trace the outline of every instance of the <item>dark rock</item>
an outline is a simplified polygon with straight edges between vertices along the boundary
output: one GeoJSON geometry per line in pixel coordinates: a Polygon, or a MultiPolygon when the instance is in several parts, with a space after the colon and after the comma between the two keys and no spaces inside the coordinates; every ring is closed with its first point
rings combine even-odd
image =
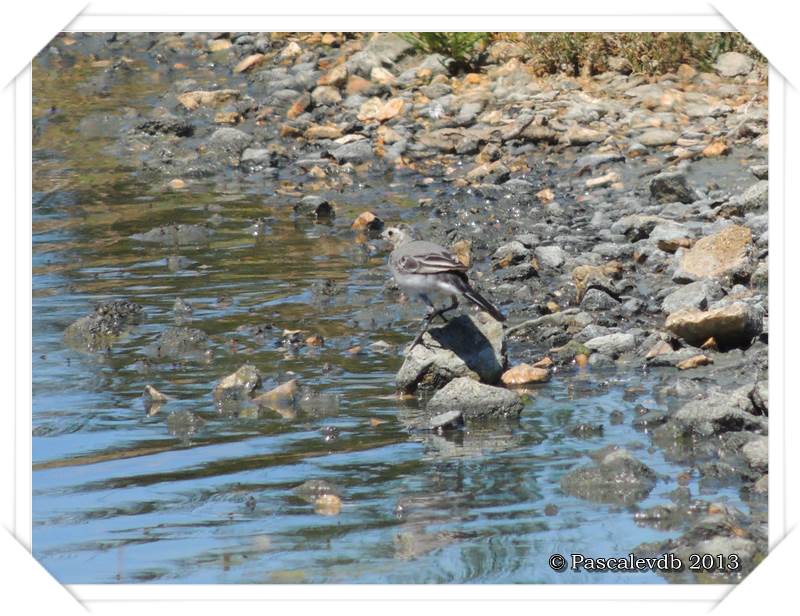
{"type": "Polygon", "coordinates": [[[180,137],[191,137],[194,133],[194,126],[188,121],[173,117],[163,117],[161,118],[144,120],[135,125],[134,130],[144,133],[148,135],[171,134],[180,137]]]}
{"type": "Polygon", "coordinates": [[[679,202],[688,204],[694,202],[699,198],[697,194],[688,184],[686,176],[681,172],[664,172],[655,176],[650,182],[649,187],[652,198],[659,203],[664,203],[679,202]]]}
{"type": "Polygon", "coordinates": [[[335,216],[335,211],[333,205],[326,200],[317,196],[309,195],[302,198],[300,202],[294,205],[293,209],[296,214],[312,217],[319,219],[329,219],[335,216]]]}
{"type": "Polygon", "coordinates": [[[619,449],[603,455],[595,465],[587,466],[575,469],[561,478],[561,489],[566,493],[589,501],[629,506],[647,497],[656,484],[656,474],[652,469],[636,459],[626,449],[619,449]]]}
{"type": "Polygon", "coordinates": [[[125,300],[117,300],[101,303],[95,307],[94,311],[89,315],[79,319],[67,327],[64,334],[65,342],[71,347],[89,351],[104,351],[109,349],[119,336],[140,322],[143,315],[143,309],[141,305],[125,300]]]}

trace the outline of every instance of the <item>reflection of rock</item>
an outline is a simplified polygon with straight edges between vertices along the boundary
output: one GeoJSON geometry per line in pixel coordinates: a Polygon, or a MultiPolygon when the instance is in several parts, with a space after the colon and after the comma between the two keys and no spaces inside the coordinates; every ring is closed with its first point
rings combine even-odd
{"type": "Polygon", "coordinates": [[[342,495],[336,486],[325,480],[317,479],[311,479],[296,487],[293,491],[296,496],[308,502],[312,503],[321,497],[330,495],[337,496],[342,495]]]}
{"type": "Polygon", "coordinates": [[[401,560],[412,560],[450,544],[455,540],[455,536],[451,533],[443,531],[435,533],[428,533],[423,525],[406,525],[403,530],[394,537],[395,557],[401,560]]]}
{"type": "Polygon", "coordinates": [[[448,430],[454,430],[464,426],[464,421],[463,413],[459,409],[438,414],[432,417],[422,419],[415,422],[412,426],[413,429],[419,431],[428,431],[441,433],[448,430]]]}
{"type": "Polygon", "coordinates": [[[510,390],[480,383],[468,377],[460,377],[451,381],[443,388],[435,393],[428,403],[427,410],[431,413],[440,413],[453,410],[462,410],[466,421],[519,415],[524,406],[519,394],[510,390]]]}
{"type": "Polygon", "coordinates": [[[118,337],[141,320],[142,312],[142,306],[126,300],[118,300],[99,304],[92,314],[79,319],[67,327],[64,335],[66,343],[71,347],[89,351],[100,351],[109,349],[118,337]]]}
{"type": "Polygon", "coordinates": [[[561,478],[561,489],[568,494],[591,501],[615,504],[630,505],[647,497],[656,484],[656,475],[654,471],[631,455],[627,450],[619,449],[603,455],[595,465],[582,467],[574,470],[561,478]]]}
{"type": "Polygon", "coordinates": [[[425,446],[426,456],[435,459],[468,458],[478,458],[492,454],[511,450],[520,446],[523,437],[519,432],[514,430],[512,425],[505,422],[491,422],[487,425],[473,424],[464,429],[447,431],[442,433],[434,432],[419,432],[412,435],[412,440],[420,442],[425,446]]]}
{"type": "Polygon", "coordinates": [[[336,415],[339,410],[339,396],[335,394],[314,391],[309,388],[303,388],[296,398],[296,404],[298,409],[306,414],[320,417],[336,415]]]}
{"type": "Polygon", "coordinates": [[[206,421],[197,415],[187,410],[180,410],[172,413],[167,417],[167,424],[170,434],[187,444],[192,437],[205,425],[206,421]]]}
{"type": "Polygon", "coordinates": [[[151,385],[146,385],[143,394],[145,408],[149,416],[156,415],[167,401],[171,399],[170,397],[164,394],[151,385]]]}
{"type": "Polygon", "coordinates": [[[203,225],[187,224],[174,224],[154,228],[149,231],[142,233],[133,234],[131,238],[139,241],[173,245],[197,244],[207,242],[211,234],[211,230],[203,225]]]}
{"type": "Polygon", "coordinates": [[[502,324],[484,314],[474,315],[463,315],[453,319],[442,327],[431,328],[422,338],[422,342],[410,351],[396,377],[397,387],[411,393],[417,389],[438,389],[457,377],[469,377],[489,383],[498,383],[505,364],[505,344],[502,324]]]}

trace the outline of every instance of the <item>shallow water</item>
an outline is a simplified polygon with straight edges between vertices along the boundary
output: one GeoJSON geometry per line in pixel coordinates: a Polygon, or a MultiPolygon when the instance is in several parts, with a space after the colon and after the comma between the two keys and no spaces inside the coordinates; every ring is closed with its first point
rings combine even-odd
{"type": "MultiPolygon", "coordinates": [[[[565,472],[588,461],[587,453],[607,445],[624,445],[660,476],[659,484],[638,508],[667,503],[683,467],[667,461],[646,435],[630,426],[636,404],[657,407],[651,392],[660,379],[638,372],[563,372],[531,396],[519,421],[442,436],[412,432],[408,426],[418,414],[418,402],[397,400],[393,384],[402,346],[414,335],[421,309],[396,303],[385,291],[385,255],[355,240],[348,224],[361,210],[378,207],[387,219],[416,220],[414,204],[425,188],[403,179],[379,175],[357,178],[350,193],[336,196],[338,217],[328,225],[295,218],[290,206],[297,198],[281,195],[261,179],[232,173],[224,182],[193,181],[190,192],[169,192],[139,176],[115,156],[115,138],[80,131],[82,118],[103,111],[118,119],[121,105],[148,110],[164,86],[145,71],[114,88],[109,97],[87,97],[79,89],[92,70],[78,65],[65,73],[37,66],[34,75],[33,330],[33,547],[35,556],[63,583],[163,582],[219,583],[316,582],[664,583],[656,573],[556,574],[546,564],[549,554],[580,552],[595,556],[625,555],[639,544],[679,534],[636,525],[631,509],[592,503],[562,494],[558,483],[565,472]],[[267,388],[294,376],[321,396],[315,409],[288,417],[267,413],[218,413],[210,393],[215,383],[247,361],[259,368],[267,388]],[[99,301],[124,297],[142,305],[147,318],[105,354],[85,354],[64,345],[63,330],[99,301]],[[194,308],[186,324],[208,333],[210,353],[175,361],[156,358],[148,350],[163,329],[176,323],[172,305],[179,296],[194,308]],[[160,246],[130,238],[163,223],[206,223],[213,215],[211,240],[199,246],[160,246]],[[343,504],[339,516],[319,515],[293,488],[314,478],[337,485],[343,504]],[[326,345],[292,350],[279,344],[285,328],[323,336],[326,345]],[[148,383],[174,398],[153,415],[147,413],[141,394],[148,383]],[[603,435],[582,440],[568,435],[567,425],[602,422],[603,435]],[[266,233],[255,237],[250,226],[259,216],[268,218],[266,233]],[[170,269],[167,258],[178,254],[191,260],[182,269],[170,269]],[[622,411],[623,423],[609,423],[611,411],[622,411]]],[[[708,495],[746,510],[734,488],[708,495]]],[[[688,483],[693,495],[704,495],[695,477],[688,483]]]]}

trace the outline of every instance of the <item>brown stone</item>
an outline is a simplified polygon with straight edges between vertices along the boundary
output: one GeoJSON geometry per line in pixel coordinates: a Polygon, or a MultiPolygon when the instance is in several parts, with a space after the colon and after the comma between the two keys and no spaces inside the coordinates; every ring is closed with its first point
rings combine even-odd
{"type": "Polygon", "coordinates": [[[700,348],[704,350],[718,350],[718,346],[717,342],[713,336],[707,339],[701,346],[700,348]]]}
{"type": "Polygon", "coordinates": [[[238,112],[232,111],[228,112],[224,111],[221,111],[216,113],[214,118],[214,122],[220,124],[238,124],[241,120],[241,116],[238,112]]]}
{"type": "Polygon", "coordinates": [[[287,112],[287,118],[294,119],[306,111],[311,104],[311,96],[307,93],[305,93],[293,102],[293,103],[287,112]]]}
{"type": "Polygon", "coordinates": [[[235,67],[233,73],[241,73],[247,71],[263,62],[266,56],[260,53],[256,53],[248,56],[239,62],[235,67]]]}
{"type": "Polygon", "coordinates": [[[545,382],[550,379],[550,372],[547,368],[536,367],[523,363],[515,366],[505,372],[501,377],[501,381],[507,386],[511,386],[545,382]]]}
{"type": "Polygon", "coordinates": [[[372,83],[368,80],[362,77],[355,75],[351,75],[348,80],[345,90],[347,95],[360,94],[368,90],[372,87],[372,83]]]}
{"type": "Polygon", "coordinates": [[[206,91],[193,91],[182,94],[177,97],[178,101],[188,110],[192,111],[202,106],[216,107],[238,98],[240,94],[238,90],[230,89],[222,89],[224,90],[206,91]]]}
{"type": "Polygon", "coordinates": [[[700,239],[683,256],[680,263],[680,270],[690,278],[698,279],[712,277],[718,277],[741,270],[748,264],[752,248],[752,233],[748,227],[735,225],[725,228],[720,232],[700,239]]]}
{"type": "Polygon", "coordinates": [[[232,46],[232,42],[228,39],[213,39],[208,44],[208,48],[210,52],[215,52],[222,51],[228,49],[232,46]]]}
{"type": "Polygon", "coordinates": [[[454,243],[451,248],[456,257],[464,266],[469,267],[471,260],[471,240],[462,239],[454,243]]]}
{"type": "Polygon", "coordinates": [[[677,364],[677,368],[680,370],[684,370],[691,369],[711,364],[713,364],[713,360],[709,357],[703,354],[699,354],[682,361],[677,364]]]}
{"type": "Polygon", "coordinates": [[[304,137],[308,140],[328,139],[332,140],[340,138],[342,135],[342,130],[335,126],[311,125],[304,133],[304,137]]]}
{"type": "Polygon", "coordinates": [[[317,85],[322,86],[333,86],[338,87],[343,85],[347,82],[348,74],[347,66],[344,64],[340,64],[335,66],[326,73],[318,80],[317,85]]]}
{"type": "Polygon", "coordinates": [[[371,81],[381,85],[390,86],[396,85],[396,79],[394,75],[383,67],[376,66],[372,68],[370,75],[371,81]]]}
{"type": "Polygon", "coordinates": [[[554,192],[549,188],[545,188],[536,193],[537,198],[542,204],[550,203],[555,197],[554,192]]]}
{"type": "Polygon", "coordinates": [[[728,154],[730,150],[729,146],[725,141],[721,140],[715,140],[703,149],[702,154],[705,157],[714,157],[728,154]]]}
{"type": "Polygon", "coordinates": [[[321,347],[324,346],[324,338],[317,334],[313,334],[305,339],[305,344],[309,346],[321,347]]]}
{"type": "Polygon", "coordinates": [[[357,117],[360,121],[368,121],[372,120],[385,121],[394,117],[401,113],[404,107],[404,103],[403,99],[397,98],[390,99],[384,103],[381,99],[374,97],[364,102],[359,109],[357,117]]]}

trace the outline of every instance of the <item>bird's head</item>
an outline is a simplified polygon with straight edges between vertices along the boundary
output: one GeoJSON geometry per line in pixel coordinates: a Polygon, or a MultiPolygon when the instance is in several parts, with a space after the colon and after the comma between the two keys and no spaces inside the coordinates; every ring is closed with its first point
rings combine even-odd
{"type": "Polygon", "coordinates": [[[387,227],[381,234],[381,238],[392,244],[392,246],[396,248],[413,239],[408,229],[397,226],[398,227],[387,227]]]}

